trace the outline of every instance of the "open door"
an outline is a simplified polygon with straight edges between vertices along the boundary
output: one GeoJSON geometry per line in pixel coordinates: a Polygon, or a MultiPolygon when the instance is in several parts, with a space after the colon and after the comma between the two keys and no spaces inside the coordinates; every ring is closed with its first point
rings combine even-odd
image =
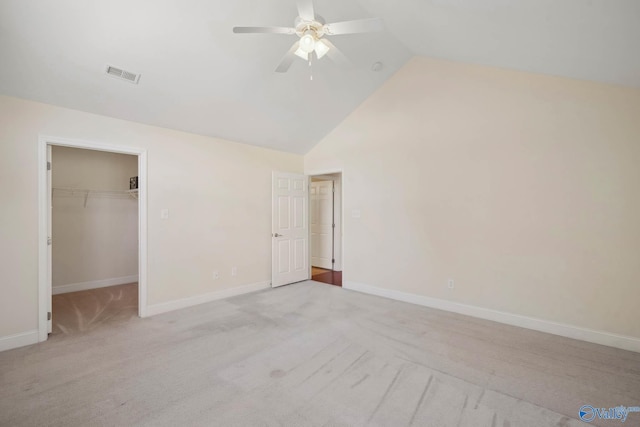
{"type": "Polygon", "coordinates": [[[47,144],[46,149],[47,172],[46,170],[47,210],[48,208],[47,229],[47,289],[46,293],[47,309],[47,332],[48,334],[52,333],[52,215],[53,211],[52,182],[52,147],[47,144]]]}
{"type": "Polygon", "coordinates": [[[334,181],[317,181],[311,182],[310,193],[310,217],[311,239],[311,266],[330,270],[334,270],[334,231],[335,227],[334,214],[334,181]]]}
{"type": "Polygon", "coordinates": [[[307,209],[308,205],[308,177],[304,175],[289,173],[274,172],[272,182],[272,286],[275,287],[310,279],[310,268],[308,262],[308,248],[309,230],[307,209]]]}

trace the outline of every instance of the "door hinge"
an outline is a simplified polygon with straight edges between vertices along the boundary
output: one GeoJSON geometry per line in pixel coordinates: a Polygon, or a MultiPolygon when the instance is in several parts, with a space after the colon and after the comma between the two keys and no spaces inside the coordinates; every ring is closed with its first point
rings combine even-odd
{"type": "Polygon", "coordinates": [[[335,228],[335,224],[336,223],[332,224],[332,228],[335,228]]]}
{"type": "Polygon", "coordinates": [[[47,319],[49,322],[52,318],[52,314],[53,313],[49,312],[47,314],[47,319]]]}
{"type": "Polygon", "coordinates": [[[51,162],[48,161],[47,164],[47,170],[50,171],[51,169],[51,162]]]}
{"type": "Polygon", "coordinates": [[[332,264],[335,264],[335,259],[332,259],[332,264]]]}
{"type": "Polygon", "coordinates": [[[53,238],[49,237],[47,239],[47,245],[52,245],[52,239],[53,238]]]}

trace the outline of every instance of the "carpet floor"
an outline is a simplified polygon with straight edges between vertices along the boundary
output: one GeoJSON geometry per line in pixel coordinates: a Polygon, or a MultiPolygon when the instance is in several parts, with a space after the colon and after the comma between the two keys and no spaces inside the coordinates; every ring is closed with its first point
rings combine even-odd
{"type": "Polygon", "coordinates": [[[138,283],[132,283],[83,291],[53,295],[52,300],[52,335],[71,334],[90,331],[107,323],[119,323],[128,321],[138,316],[138,283]]]}
{"type": "MultiPolygon", "coordinates": [[[[105,322],[89,331],[51,336],[48,342],[0,353],[0,426],[355,426],[547,427],[590,425],[621,425],[619,421],[583,423],[578,420],[578,409],[585,404],[601,407],[640,406],[640,354],[582,342],[367,295],[313,282],[302,283],[253,293],[148,318],[105,322]]],[[[640,413],[631,413],[624,425],[640,425],[640,413]]]]}

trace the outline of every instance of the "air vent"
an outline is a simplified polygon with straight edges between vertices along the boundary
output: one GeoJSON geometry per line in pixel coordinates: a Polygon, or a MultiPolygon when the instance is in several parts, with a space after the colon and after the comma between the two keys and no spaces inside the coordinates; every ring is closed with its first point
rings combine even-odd
{"type": "Polygon", "coordinates": [[[140,76],[140,74],[133,73],[113,66],[107,66],[106,71],[107,75],[120,79],[130,82],[134,84],[138,84],[140,76]]]}

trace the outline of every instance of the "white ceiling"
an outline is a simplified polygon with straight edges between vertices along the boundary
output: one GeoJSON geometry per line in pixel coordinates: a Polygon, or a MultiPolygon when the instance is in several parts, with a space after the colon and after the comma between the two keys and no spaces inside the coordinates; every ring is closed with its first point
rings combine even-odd
{"type": "Polygon", "coordinates": [[[376,16],[383,18],[388,30],[382,33],[332,37],[332,41],[353,61],[353,68],[343,69],[324,58],[313,65],[313,81],[309,80],[309,67],[298,59],[286,75],[273,72],[296,36],[232,34],[233,25],[267,25],[290,26],[297,15],[295,0],[152,0],[58,0],[54,1],[0,0],[0,93],[129,120],[298,153],[306,153],[373,92],[414,54],[605,82],[640,87],[640,0],[314,0],[316,12],[330,22],[376,16]],[[108,63],[143,75],[138,86],[107,77],[103,70],[108,63]],[[381,72],[371,72],[371,65],[378,60],[385,64],[381,72]]]}

